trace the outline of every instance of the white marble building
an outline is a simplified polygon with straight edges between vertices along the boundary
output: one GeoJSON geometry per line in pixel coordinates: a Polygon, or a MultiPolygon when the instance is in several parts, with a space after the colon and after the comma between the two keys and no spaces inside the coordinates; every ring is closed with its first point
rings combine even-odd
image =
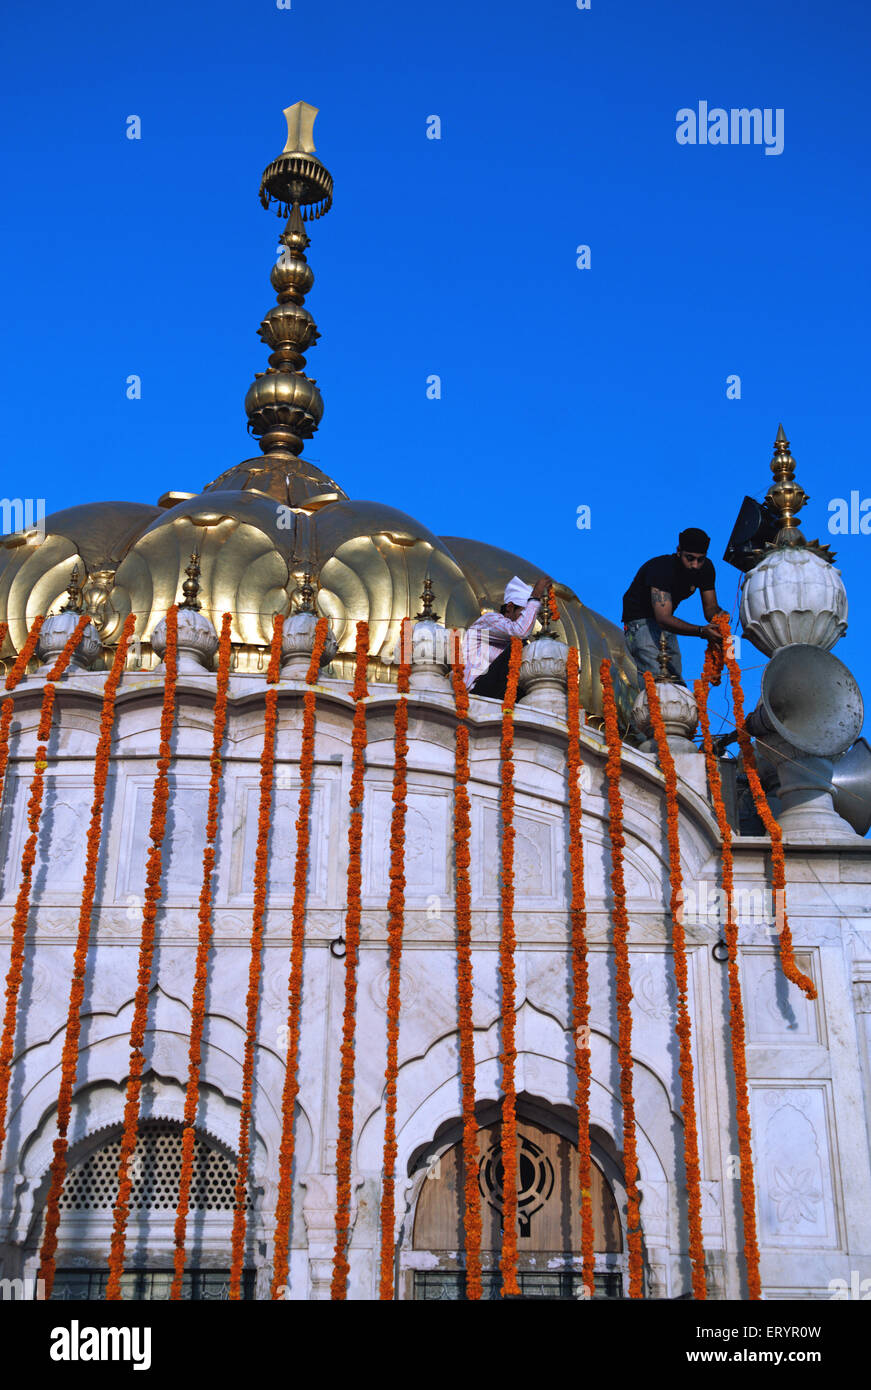
{"type": "MultiPolygon", "coordinates": [[[[830,1281],[870,1267],[871,1217],[868,1129],[871,977],[871,852],[856,838],[788,851],[788,907],[799,963],[818,987],[813,1005],[781,976],[772,926],[742,923],[740,932],[764,1296],[828,1298],[830,1281]]],[[[456,1257],[415,1240],[415,1213],[438,1159],[458,1141],[460,1114],[452,857],[453,695],[446,682],[410,695],[407,878],[399,1073],[398,1295],[414,1296],[416,1272],[457,1269],[456,1257]]],[[[131,671],[122,678],[85,1004],[67,1193],[60,1234],[59,1270],[104,1270],[126,1075],[162,682],[131,671]]],[[[72,672],[61,679],[20,1009],[2,1190],[3,1276],[33,1273],[52,1141],[101,695],[105,673],[72,672]]],[[[343,934],[352,705],[348,682],[325,679],[318,702],[304,982],[290,1297],[328,1297],[334,1238],[336,1103],[345,968],[329,944],[343,934]]],[[[652,754],[626,747],[623,763],[633,1000],[633,1051],[647,1295],[675,1298],[690,1290],[661,775],[652,754]]],[[[572,1135],[575,1078],[567,1031],[569,1006],[566,724],[559,714],[536,708],[534,688],[517,707],[516,746],[518,1089],[524,1131],[572,1135]]],[[[171,1264],[174,1136],[183,1107],[215,677],[180,676],[165,882],[148,1027],[144,1120],[167,1122],[145,1159],[156,1176],[129,1231],[130,1264],[157,1271],[171,1264]]],[[[231,678],[200,1129],[217,1175],[194,1220],[192,1269],[227,1269],[241,1078],[264,677],[231,678]]],[[[395,688],[372,687],[369,696],[355,1118],[351,1297],[377,1297],[378,1213],[384,1116],[386,908],[395,688]]],[[[253,1203],[247,1264],[268,1288],[279,1139],[302,682],[284,678],[280,687],[277,769],[254,1107],[253,1203]]],[[[699,921],[689,927],[693,1040],[703,1187],[704,1242],[712,1297],[742,1297],[740,1214],[724,966],[711,954],[721,932],[699,900],[699,921]]],[[[587,727],[582,733],[584,831],[591,959],[593,1153],[624,1221],[613,964],[607,883],[610,868],[602,734],[587,727]]],[[[476,1084],[483,1125],[493,1123],[499,1098],[498,842],[500,703],[473,697],[470,711],[476,1084]]],[[[3,804],[0,927],[6,959],[44,671],[39,669],[16,691],[14,745],[3,804]]],[[[680,826],[684,882],[716,894],[720,844],[710,804],[682,777],[680,826]]],[[[737,887],[757,891],[767,879],[768,838],[740,835],[734,839],[737,887]]],[[[530,1253],[529,1270],[571,1268],[570,1251],[530,1253]]],[[[625,1239],[596,1257],[601,1269],[623,1270],[625,1239]]]]}
{"type": "MultiPolygon", "coordinates": [[[[126,1297],[166,1297],[179,1169],[215,697],[215,631],[229,612],[233,637],[198,1128],[200,1138],[189,1224],[187,1297],[226,1297],[244,1050],[267,655],[273,613],[286,615],[250,1152],[246,1296],[269,1297],[285,1060],[287,995],[304,678],[315,610],[329,617],[334,640],[317,691],[289,1298],[328,1298],[335,1234],[338,1091],[344,969],[355,622],[369,622],[361,946],[356,1021],[350,1298],[377,1298],[384,1123],[388,866],[397,671],[390,654],[403,617],[419,618],[408,727],[405,903],[399,1032],[396,1297],[455,1298],[462,1293],[457,1147],[461,1139],[453,821],[457,719],[448,668],[423,651],[422,632],[437,623],[463,629],[485,608],[497,608],[511,574],[535,577],[526,559],[425,525],[382,503],[357,500],[299,455],[323,408],[302,356],[319,336],[302,302],[313,281],[299,205],[328,210],[332,181],[312,152],[312,107],[290,107],[285,151],[264,174],[265,201],[295,199],[271,277],[278,299],[259,330],[273,353],[245,399],[262,451],[194,493],[168,492],[156,504],[93,502],[45,518],[44,527],[0,541],[0,621],[8,623],[0,670],[7,674],[37,614],[52,614],[14,701],[0,820],[0,966],[6,979],[45,675],[81,610],[92,616],[80,663],[59,679],[18,1006],[5,1144],[0,1155],[0,1280],[33,1277],[39,1265],[102,697],[124,619],[136,614],[134,645],[118,696],[82,1017],[54,1297],[100,1297],[106,1277],[139,950],[151,801],[162,711],[161,623],[182,590],[187,637],[178,683],[161,896],[128,1240],[126,1297]],[[189,556],[199,554],[197,581],[184,585],[189,556]]],[[[833,1279],[871,1278],[871,849],[833,807],[827,752],[798,750],[777,733],[764,740],[779,773],[789,910],[798,963],[817,985],[814,1004],[784,979],[770,910],[771,845],[766,835],[736,833],[734,842],[763,1297],[830,1298],[833,1279]]],[[[517,1093],[522,1155],[519,1252],[522,1289],[529,1295],[578,1296],[580,1243],[571,1025],[566,644],[579,648],[581,703],[589,713],[580,734],[592,1031],[591,1140],[598,1296],[627,1295],[622,1136],[599,661],[610,658],[625,730],[637,683],[618,628],[584,607],[566,584],[555,584],[560,625],[527,646],[515,719],[517,1093]]],[[[663,778],[654,753],[628,741],[621,760],[633,1002],[632,1044],[646,1298],[691,1297],[663,778]]],[[[710,1298],[746,1298],[726,968],[719,943],[720,840],[701,755],[686,739],[694,716],[681,707],[675,717],[704,1245],[710,1298]]],[[[470,711],[475,1086],[481,1142],[485,1269],[490,1297],[499,1267],[498,1123],[500,1100],[499,894],[501,700],[471,697],[470,711]]],[[[846,627],[846,600],[838,572],[797,534],[749,574],[742,616],[747,636],[770,657],[828,651],[846,627]]],[[[776,454],[775,487],[785,532],[797,508],[787,444],[776,454]]]]}

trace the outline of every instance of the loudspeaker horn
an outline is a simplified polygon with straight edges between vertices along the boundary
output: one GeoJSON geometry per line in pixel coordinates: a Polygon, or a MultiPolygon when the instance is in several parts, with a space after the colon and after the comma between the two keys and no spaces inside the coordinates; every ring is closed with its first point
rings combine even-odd
{"type": "Polygon", "coordinates": [[[748,732],[763,739],[766,732],[776,733],[802,753],[832,759],[848,750],[858,737],[864,721],[864,705],[858,685],[847,667],[830,653],[809,644],[791,644],[777,651],[764,670],[760,702],[747,720],[748,732]]]}
{"type": "Polygon", "coordinates": [[[851,749],[838,760],[832,777],[833,795],[833,805],[838,815],[848,822],[859,835],[864,837],[871,826],[871,749],[864,737],[858,739],[851,749]]]}

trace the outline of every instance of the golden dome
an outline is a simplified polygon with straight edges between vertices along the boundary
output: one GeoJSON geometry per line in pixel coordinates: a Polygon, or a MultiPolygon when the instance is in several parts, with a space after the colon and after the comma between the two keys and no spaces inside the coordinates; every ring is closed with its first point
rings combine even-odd
{"type": "MultiPolygon", "coordinates": [[[[110,592],[116,569],[132,543],[161,512],[161,507],[125,501],[93,502],[58,511],[45,518],[42,530],[31,530],[0,538],[0,618],[10,625],[2,655],[20,650],[35,616],[48,614],[55,604],[64,602],[74,567],[78,567],[80,577],[86,573],[89,580],[88,607],[98,616],[103,596],[110,592]]],[[[104,613],[105,640],[111,642],[120,629],[109,613],[104,613]]]]}
{"type": "Polygon", "coordinates": [[[203,492],[222,491],[255,491],[266,495],[283,504],[314,510],[326,501],[347,500],[347,495],[338,483],[309,461],[284,452],[274,452],[269,455],[249,459],[233,466],[203,488],[203,492]]]}
{"type": "MultiPolygon", "coordinates": [[[[615,689],[619,709],[626,719],[639,688],[635,665],[626,648],[622,629],[582,603],[570,587],[555,580],[553,585],[562,631],[557,633],[561,640],[578,647],[581,697],[586,712],[598,717],[603,715],[599,669],[602,659],[610,659],[615,665],[615,689]]],[[[459,564],[473,590],[480,609],[490,608],[497,612],[503,600],[505,585],[515,575],[532,584],[543,572],[540,567],[515,554],[470,538],[442,536],[442,540],[459,564]]]]}
{"type": "MultiPolygon", "coordinates": [[[[346,657],[353,664],[357,620],[370,623],[370,652],[376,660],[372,678],[389,679],[388,662],[379,661],[385,646],[392,655],[403,617],[416,613],[425,577],[432,578],[445,623],[465,628],[480,612],[472,589],[448,548],[420,522],[393,507],[370,501],[351,501],[323,474],[320,480],[342,496],[310,506],[289,506],[255,485],[275,486],[276,477],[271,473],[250,478],[245,490],[208,489],[159,513],[134,541],[116,572],[113,602],[123,619],[131,610],[137,617],[136,634],[143,643],[177,597],[191,552],[196,549],[200,557],[199,602],[218,629],[224,612],[233,614],[232,641],[246,647],[265,647],[270,641],[274,613],[290,614],[299,595],[307,561],[318,576],[318,609],[328,616],[340,649],[332,667],[337,678],[344,674],[346,657]]],[[[293,496],[297,479],[291,475],[290,491],[293,496]]]]}
{"type": "MultiPolygon", "coordinates": [[[[191,551],[199,551],[201,609],[219,629],[224,611],[233,614],[232,639],[237,648],[237,669],[252,668],[270,641],[273,613],[289,614],[297,603],[307,561],[318,577],[317,608],[328,617],[339,647],[329,672],[338,679],[352,677],[357,620],[370,623],[371,679],[395,680],[391,659],[403,618],[418,613],[424,579],[432,579],[435,609],[445,627],[466,628],[484,608],[498,609],[512,574],[533,583],[542,570],[522,557],[471,538],[438,536],[410,515],[380,502],[349,499],[336,482],[308,463],[288,457],[279,464],[274,455],[267,461],[252,460],[232,469],[201,492],[164,507],[122,502],[91,503],[54,514],[45,519],[45,539],[38,545],[13,535],[0,542],[0,613],[11,625],[6,653],[20,649],[33,618],[64,599],[74,565],[88,573],[85,598],[107,648],[112,647],[129,611],[136,614],[135,634],[147,652],[152,630],[179,596],[191,551]],[[242,489],[217,486],[230,479],[244,482],[242,489]]],[[[568,585],[554,583],[564,640],[579,647],[582,699],[590,714],[601,714],[598,665],[605,656],[616,662],[619,703],[627,711],[636,691],[635,671],[617,626],[585,606],[568,585]]]]}
{"type": "MultiPolygon", "coordinates": [[[[200,608],[219,630],[224,612],[233,615],[234,670],[262,669],[275,613],[289,614],[298,603],[306,570],[316,579],[318,611],[328,616],[339,649],[327,672],[337,678],[353,678],[357,621],[368,621],[370,633],[370,680],[395,680],[392,662],[402,619],[420,612],[424,582],[429,580],[437,620],[450,628],[467,628],[486,606],[497,610],[513,573],[532,583],[541,571],[522,557],[473,539],[435,536],[422,522],[384,503],[351,499],[332,477],[299,456],[303,441],[317,429],[324,406],[314,380],[304,375],[305,355],[321,335],[303,302],[315,279],[304,253],[311,242],[302,224],[330,210],[333,179],[313,154],[312,125],[317,109],[299,102],[286,110],[289,143],[264,174],[260,200],[274,203],[288,220],[280,237],[281,255],[270,276],[279,301],[262,316],[258,336],[271,349],[266,372],[256,374],[245,400],[250,432],[259,440],[262,456],[231,467],[195,494],[169,491],[156,506],[119,502],[91,503],[46,517],[44,531],[11,536],[0,543],[0,616],[11,625],[3,656],[20,649],[33,618],[64,599],[75,564],[85,576],[81,597],[104,642],[103,665],[108,663],[127,614],[136,614],[135,635],[148,665],[152,631],[180,595],[191,553],[198,551],[200,608]]],[[[554,585],[564,637],[579,648],[582,703],[593,716],[602,713],[598,666],[606,656],[616,662],[618,701],[626,714],[635,693],[635,671],[617,627],[585,607],[567,585],[554,585]]]]}

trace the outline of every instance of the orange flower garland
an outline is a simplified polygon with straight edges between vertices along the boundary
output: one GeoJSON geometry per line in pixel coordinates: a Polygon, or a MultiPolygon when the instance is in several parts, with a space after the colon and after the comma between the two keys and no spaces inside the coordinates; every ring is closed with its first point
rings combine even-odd
{"type": "Polygon", "coordinates": [[[5,680],[6,689],[10,691],[14,688],[25,674],[26,668],[36,649],[44,620],[43,616],[39,615],[34,620],[23,647],[5,680]]]}
{"type": "Polygon", "coordinates": [[[738,962],[738,930],[733,915],[733,860],[731,844],[732,831],[725,811],[718,758],[714,754],[708,714],[708,693],[711,684],[718,684],[723,663],[721,649],[709,646],[701,677],[694,686],[702,733],[708,778],[715,813],[722,840],[722,883],[727,909],[724,933],[727,946],[730,1008],[730,1027],[736,1099],[736,1118],[739,1150],[741,1199],[743,1216],[744,1250],[749,1299],[761,1299],[760,1258],[756,1229],[755,1186],[745,1044],[745,1028],[738,962]]]}
{"type": "Polygon", "coordinates": [[[273,619],[273,633],[266,679],[268,687],[265,693],[264,734],[260,763],[260,795],[254,877],[254,902],[246,1011],[246,1037],[243,1061],[242,1091],[235,1191],[234,1216],[231,1241],[231,1276],[229,1296],[232,1301],[241,1299],[241,1281],[246,1225],[247,1183],[249,1156],[254,1064],[267,885],[268,855],[274,771],[274,755],[277,721],[278,682],[280,678],[280,668],[283,616],[277,613],[273,619]]]}
{"type": "Polygon", "coordinates": [[[221,752],[226,726],[231,648],[231,614],[224,613],[219,643],[210,781],[207,809],[206,842],[203,854],[203,872],[199,906],[198,939],[191,1007],[191,1027],[188,1076],[185,1095],[180,1182],[175,1224],[174,1274],[170,1298],[178,1301],[181,1297],[186,1254],[185,1249],[187,1220],[192,1181],[196,1118],[200,1091],[200,1077],[209,951],[212,938],[212,880],[215,862],[215,845],[218,829],[218,812],[222,766],[221,752]]]}
{"type": "Polygon", "coordinates": [[[814,984],[798,967],[794,959],[792,937],[786,914],[786,876],[781,827],[772,814],[760,782],[751,739],[744,725],[743,702],[739,669],[733,653],[728,617],[720,612],[713,619],[723,635],[724,657],[731,683],[735,722],[745,768],[757,811],[770,837],[772,856],[772,887],[776,904],[780,894],[782,924],[779,931],[780,957],[783,972],[787,979],[801,989],[809,1000],[816,1000],[817,994],[814,984]]]}
{"type": "Polygon", "coordinates": [[[395,760],[390,845],[391,851],[388,911],[389,972],[387,1006],[387,1062],[385,1072],[385,1129],[383,1159],[383,1182],[381,1207],[380,1300],[392,1300],[394,1283],[395,1161],[397,1150],[395,1128],[397,1100],[398,1050],[400,1002],[400,975],[405,897],[404,857],[407,784],[407,698],[411,657],[411,641],[405,637],[405,624],[412,620],[404,617],[400,626],[400,661],[397,678],[398,699],[395,710],[394,729],[395,760]]]}
{"type": "Polygon", "coordinates": [[[657,687],[652,674],[645,671],[644,676],[652,725],[662,771],[665,776],[671,898],[670,903],[674,969],[678,993],[676,1034],[679,1040],[679,1072],[681,1080],[686,1180],[687,1184],[689,1241],[694,1299],[703,1301],[707,1298],[701,1215],[700,1169],[691,1042],[691,1021],[688,1005],[688,970],[685,933],[682,918],[682,880],[678,821],[677,778],[673,757],[668,744],[657,687]]]}
{"type": "Polygon", "coordinates": [[[632,1081],[632,1034],[630,964],[628,948],[628,923],[623,863],[623,804],[619,789],[622,745],[618,726],[616,702],[610,675],[610,662],[606,659],[600,664],[600,677],[603,699],[606,744],[608,749],[606,772],[608,787],[610,838],[611,843],[614,940],[618,1026],[618,1050],[623,1118],[624,1177],[627,1196],[627,1230],[629,1250],[629,1295],[633,1298],[642,1298],[642,1256],[637,1177],[636,1127],[632,1081]]]}
{"type": "Polygon", "coordinates": [[[160,740],[152,802],[152,814],[149,834],[152,844],[149,850],[137,982],[130,1036],[131,1046],[118,1174],[118,1192],[114,1208],[113,1228],[108,1265],[109,1269],[105,1298],[110,1301],[120,1300],[130,1196],[132,1188],[129,1166],[137,1141],[149,992],[151,983],[156,917],[161,894],[162,846],[165,834],[169,787],[168,775],[172,757],[170,744],[175,716],[175,695],[177,672],[177,607],[174,603],[166,613],[166,634],[164,695],[160,727],[160,740]]]}
{"type": "Polygon", "coordinates": [[[365,758],[367,737],[365,701],[368,694],[366,678],[369,643],[369,630],[367,621],[358,621],[356,631],[356,653],[355,676],[352,694],[355,704],[352,738],[352,770],[350,792],[349,857],[347,883],[347,908],[345,922],[345,993],[338,1106],[336,1238],[331,1293],[332,1300],[345,1300],[349,1270],[347,1244],[350,1219],[351,1169],[355,1059],[356,975],[360,936],[362,878],[361,869],[365,758]]]}
{"type": "MultiPolygon", "coordinates": [[[[2,723],[0,723],[0,798],[2,798],[2,789],[6,763],[8,756],[8,725],[5,732],[2,732],[2,723]]],[[[0,624],[0,650],[2,650],[2,646],[8,631],[8,625],[5,621],[0,624]]],[[[4,703],[3,713],[5,714],[5,701],[4,703]]],[[[11,716],[11,704],[10,706],[10,718],[11,716]]],[[[0,721],[2,721],[2,716],[0,716],[0,721]]]]}
{"type": "Polygon", "coordinates": [[[450,665],[457,717],[455,752],[456,784],[454,807],[454,843],[455,847],[458,1001],[458,1015],[463,1124],[464,1198],[463,1220],[466,1272],[466,1298],[478,1301],[482,1295],[481,1264],[481,1202],[478,1180],[477,1124],[475,1113],[475,1070],[473,1016],[473,982],[471,948],[471,891],[469,878],[471,825],[468,785],[470,774],[469,759],[468,692],[463,679],[462,650],[458,632],[453,631],[454,657],[450,665]]]}
{"type": "MultiPolygon", "coordinates": [[[[12,923],[12,939],[10,963],[6,981],[6,1001],[2,1039],[0,1043],[0,1157],[5,1143],[8,1095],[13,1057],[18,999],[23,973],[25,942],[32,884],[32,872],[35,861],[43,801],[45,773],[48,763],[47,745],[51,732],[56,681],[66,669],[90,619],[90,614],[83,614],[46,678],[37,733],[35,767],[27,813],[30,834],[25,844],[21,864],[21,880],[12,923]]],[[[11,690],[26,667],[27,648],[38,629],[35,623],[27,642],[6,683],[11,690]]]]}
{"type": "MultiPolygon", "coordinates": [[[[279,1151],[279,1168],[271,1298],[276,1299],[287,1283],[292,1213],[292,1173],[295,1143],[294,1118],[296,1099],[299,1090],[298,1069],[305,926],[305,908],[309,855],[311,793],[315,741],[316,691],[309,690],[305,692],[300,759],[300,789],[296,827],[297,840],[292,917],[291,954],[288,990],[288,1040],[282,1101],[282,1134],[279,1151]]],[[[317,680],[328,629],[328,619],[322,615],[317,621],[311,658],[306,680],[311,685],[317,680]]]]}
{"type": "Polygon", "coordinates": [[[86,843],[86,860],[62,1061],[57,1111],[57,1128],[41,1250],[39,1276],[45,1283],[44,1298],[50,1298],[55,1274],[55,1256],[60,1215],[59,1205],[67,1169],[68,1132],[77,1067],[81,1020],[80,1011],[85,989],[85,975],[105,798],[117,688],[124,671],[128,647],[135,625],[135,614],[130,614],[125,621],[110,672],[105,683],[98,741],[95,756],[94,790],[91,814],[86,843]]]}
{"type": "MultiPolygon", "coordinates": [[[[25,645],[5,680],[6,689],[10,691],[17,685],[23,674],[36,646],[44,619],[39,615],[35,620],[26,640],[25,645]]],[[[0,712],[0,798],[2,794],[9,752],[9,732],[15,703],[7,697],[3,702],[0,712]]],[[[8,627],[4,624],[4,638],[8,627]]]]}
{"type": "Polygon", "coordinates": [[[501,811],[503,824],[501,862],[502,904],[502,929],[500,941],[500,975],[502,1020],[502,1051],[500,1056],[503,1097],[501,1135],[501,1147],[503,1174],[503,1239],[500,1266],[502,1277],[502,1296],[518,1296],[520,1291],[517,1281],[517,1227],[518,1197],[517,1193],[518,1157],[515,1078],[516,1046],[515,954],[516,940],[514,921],[514,852],[513,719],[519,671],[522,657],[522,640],[512,636],[505,698],[503,704],[501,748],[501,811]]]}
{"type": "Polygon", "coordinates": [[[559,613],[552,585],[547,588],[547,599],[550,616],[553,622],[560,622],[559,613]]]}
{"type": "Polygon", "coordinates": [[[579,657],[577,647],[570,647],[567,657],[568,729],[568,773],[570,843],[573,1006],[572,1020],[577,1084],[575,1099],[578,1121],[579,1178],[581,1193],[581,1229],[582,1284],[593,1296],[595,1263],[591,1182],[592,1172],[590,1137],[590,1088],[591,1084],[589,982],[587,958],[584,858],[582,831],[580,732],[579,657]]]}

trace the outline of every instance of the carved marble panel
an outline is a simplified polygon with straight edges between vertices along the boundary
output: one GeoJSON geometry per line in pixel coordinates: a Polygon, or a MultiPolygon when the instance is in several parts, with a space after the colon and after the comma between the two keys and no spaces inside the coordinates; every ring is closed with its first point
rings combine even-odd
{"type": "MultiPolygon", "coordinates": [[[[515,901],[534,900],[537,905],[552,906],[562,903],[563,897],[557,840],[554,834],[555,823],[527,813],[515,806],[514,869],[515,901]]],[[[498,900],[500,895],[500,879],[501,811],[497,805],[477,800],[472,807],[473,828],[472,877],[473,896],[498,900]]]]}
{"type": "MultiPolygon", "coordinates": [[[[86,835],[93,795],[93,776],[75,775],[61,778],[49,775],[46,779],[31,897],[32,902],[53,901],[58,897],[80,892],[85,861],[86,835]]],[[[27,823],[27,802],[30,793],[31,777],[30,773],[10,779],[7,790],[8,802],[0,828],[0,846],[3,900],[13,900],[21,882],[21,858],[29,831],[27,823]]]]}
{"type": "MultiPolygon", "coordinates": [[[[607,830],[603,830],[600,822],[592,821],[583,824],[584,864],[584,878],[585,892],[588,900],[609,900],[611,895],[610,876],[612,872],[611,850],[607,838],[607,830]]],[[[662,885],[662,865],[647,847],[642,850],[645,858],[642,863],[638,852],[639,842],[632,837],[628,837],[624,853],[624,877],[628,900],[633,901],[667,901],[662,885]]]]}
{"type": "MultiPolygon", "coordinates": [[[[447,791],[426,791],[409,787],[406,804],[404,869],[406,900],[449,893],[449,820],[453,802],[447,791]]],[[[390,885],[390,835],[393,804],[391,783],[367,787],[363,821],[364,831],[363,890],[368,897],[386,898],[390,885]]]]}
{"type": "MultiPolygon", "coordinates": [[[[299,800],[299,781],[285,775],[273,793],[267,879],[270,905],[292,901],[297,847],[296,823],[299,800]]],[[[260,794],[259,781],[245,777],[236,780],[233,799],[233,845],[230,874],[230,904],[253,902],[260,794]]],[[[322,775],[312,788],[310,817],[308,890],[306,903],[311,906],[326,906],[328,901],[330,839],[335,843],[334,810],[336,778],[322,775]]]]}
{"type": "MultiPolygon", "coordinates": [[[[803,992],[785,978],[775,947],[773,952],[744,951],[741,958],[748,1040],[751,1044],[816,1044],[821,1042],[816,1004],[807,1000],[803,992]]],[[[811,956],[800,952],[796,957],[799,968],[813,977],[811,956]]]]}
{"type": "Polygon", "coordinates": [[[828,1082],[781,1087],[758,1085],[751,1086],[754,1146],[758,1192],[761,1244],[771,1247],[836,1247],[840,1244],[836,1211],[834,1175],[837,1163],[834,1129],[831,1123],[828,1082]]]}
{"type": "MultiPolygon", "coordinates": [[[[206,822],[209,778],[188,773],[173,780],[170,790],[162,864],[165,902],[198,897],[202,882],[202,857],[206,839],[206,822]]],[[[116,890],[116,901],[127,901],[132,908],[144,894],[152,812],[153,778],[129,778],[124,789],[124,813],[116,890]]]]}

